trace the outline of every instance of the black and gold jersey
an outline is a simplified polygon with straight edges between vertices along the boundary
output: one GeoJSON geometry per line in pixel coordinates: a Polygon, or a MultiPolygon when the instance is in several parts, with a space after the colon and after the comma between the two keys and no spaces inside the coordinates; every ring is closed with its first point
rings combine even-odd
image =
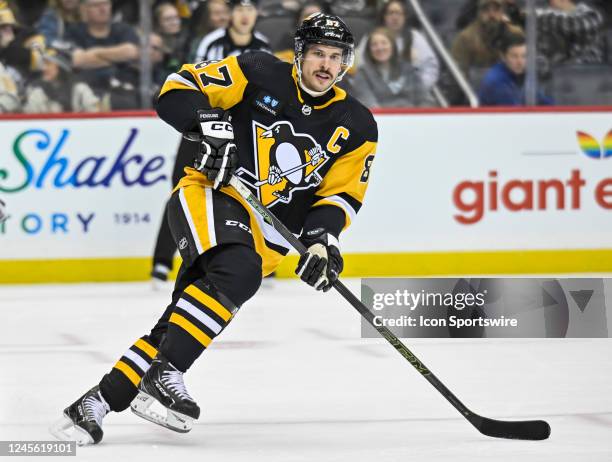
{"type": "MultiPolygon", "coordinates": [[[[239,167],[236,173],[258,196],[261,201],[294,233],[299,234],[307,221],[311,227],[320,225],[337,235],[352,222],[364,200],[377,143],[377,127],[371,112],[339,87],[334,86],[323,96],[313,97],[299,89],[295,67],[265,53],[254,52],[219,60],[184,65],[179,72],[169,76],[160,93],[158,111],[163,119],[181,132],[194,128],[196,109],[204,107],[220,107],[230,111],[239,153],[239,167]]],[[[203,174],[188,167],[179,186],[206,182],[203,174]]],[[[266,236],[266,240],[275,241],[272,236],[266,236]]]]}

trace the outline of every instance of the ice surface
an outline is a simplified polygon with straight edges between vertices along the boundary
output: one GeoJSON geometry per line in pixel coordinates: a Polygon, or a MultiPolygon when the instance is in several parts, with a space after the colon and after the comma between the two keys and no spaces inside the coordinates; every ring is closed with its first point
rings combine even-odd
{"type": "MultiPolygon", "coordinates": [[[[568,339],[458,340],[404,340],[432,371],[473,410],[492,418],[511,419],[544,418],[550,422],[553,436],[546,442],[527,442],[491,439],[479,434],[400,356],[382,340],[360,339],[359,314],[335,293],[319,294],[298,281],[274,281],[272,288],[263,288],[186,374],[186,385],[204,412],[191,433],[182,436],[147,422],[128,412],[108,416],[104,423],[105,437],[99,446],[78,448],[76,460],[209,461],[378,461],[603,461],[612,461],[612,345],[609,340],[568,339]]],[[[0,440],[51,440],[46,427],[61,415],[61,410],[100,379],[135,339],[148,332],[169,301],[170,290],[154,293],[146,283],[42,286],[0,286],[2,335],[0,341],[0,440]]],[[[348,280],[349,287],[358,292],[359,280],[348,280]]]]}

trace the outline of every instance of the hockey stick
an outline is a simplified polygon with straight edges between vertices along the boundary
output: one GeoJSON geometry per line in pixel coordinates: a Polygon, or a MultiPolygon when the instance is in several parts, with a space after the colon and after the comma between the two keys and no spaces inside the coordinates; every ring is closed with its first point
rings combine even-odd
{"type": "MultiPolygon", "coordinates": [[[[297,171],[302,169],[307,166],[311,164],[311,162],[306,162],[306,163],[294,167],[286,171],[280,172],[282,173],[278,177],[283,178],[297,171]]],[[[254,184],[255,187],[258,187],[268,183],[269,182],[269,178],[264,179],[266,180],[261,180],[255,183],[254,184]]]]}
{"type": "MultiPolygon", "coordinates": [[[[384,338],[437,390],[479,431],[483,434],[491,437],[526,440],[544,440],[550,436],[551,429],[549,424],[543,420],[527,421],[504,421],[491,419],[479,415],[471,411],[386,327],[374,324],[374,314],[338,279],[334,284],[334,288],[369,322],[378,332],[384,338]]],[[[233,176],[230,181],[230,185],[242,196],[265,221],[276,229],[296,250],[301,255],[308,250],[279,219],[275,217],[237,177],[233,176]]]]}

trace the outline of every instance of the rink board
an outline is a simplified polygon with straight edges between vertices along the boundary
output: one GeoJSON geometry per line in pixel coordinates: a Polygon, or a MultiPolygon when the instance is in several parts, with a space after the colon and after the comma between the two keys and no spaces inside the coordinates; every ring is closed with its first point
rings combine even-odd
{"type": "MultiPolygon", "coordinates": [[[[347,263],[346,274],[352,276],[612,272],[612,110],[607,109],[512,112],[480,111],[388,111],[376,113],[380,141],[365,205],[354,225],[343,235],[342,244],[347,263]]],[[[179,139],[176,132],[149,113],[128,113],[112,116],[16,117],[3,119],[0,140],[0,197],[6,204],[8,218],[0,227],[0,282],[139,280],[148,277],[151,255],[164,204],[169,193],[172,164],[179,139]]],[[[290,256],[279,270],[279,276],[291,276],[296,259],[290,256]]]]}

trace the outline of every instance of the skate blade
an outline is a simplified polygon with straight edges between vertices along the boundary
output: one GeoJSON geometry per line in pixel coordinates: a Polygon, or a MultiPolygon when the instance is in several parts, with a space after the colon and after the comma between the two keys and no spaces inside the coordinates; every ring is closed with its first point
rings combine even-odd
{"type": "Polygon", "coordinates": [[[75,424],[71,419],[64,415],[62,418],[52,424],[49,428],[51,434],[58,439],[62,441],[75,441],[78,446],[82,446],[94,444],[93,438],[84,430],[75,424]]]}
{"type": "Polygon", "coordinates": [[[154,398],[144,392],[140,391],[138,395],[131,403],[130,407],[133,413],[144,419],[179,433],[188,433],[193,427],[193,418],[166,408],[154,398]],[[158,413],[157,408],[161,408],[158,413]],[[152,409],[153,405],[156,408],[152,409]],[[165,410],[166,415],[163,414],[165,410]]]}

